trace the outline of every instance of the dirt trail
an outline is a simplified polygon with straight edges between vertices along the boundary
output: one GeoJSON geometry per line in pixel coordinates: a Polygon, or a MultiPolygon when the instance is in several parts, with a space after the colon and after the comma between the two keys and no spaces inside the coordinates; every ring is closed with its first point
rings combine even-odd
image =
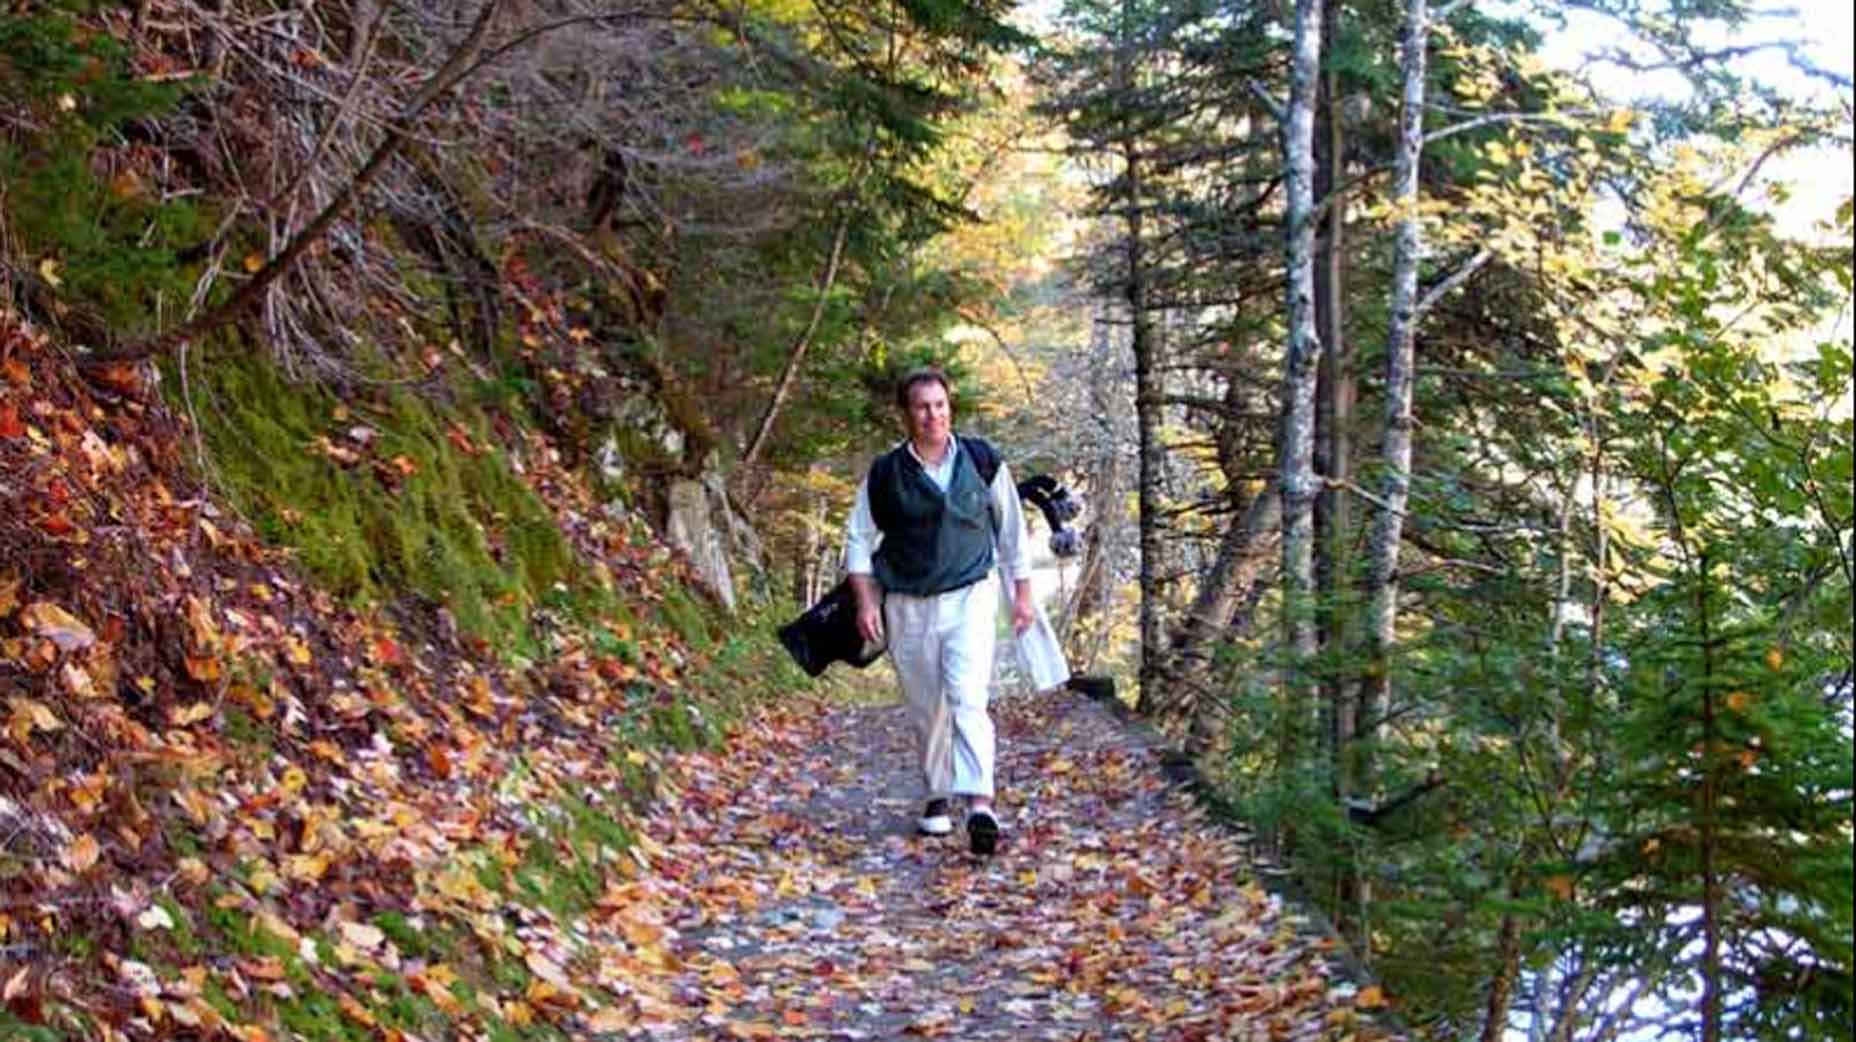
{"type": "Polygon", "coordinates": [[[898,707],[790,707],[751,724],[722,754],[684,758],[674,767],[672,791],[648,826],[661,849],[646,870],[602,908],[635,924],[635,949],[606,959],[601,982],[627,999],[608,1011],[598,1037],[884,1039],[1360,1039],[1388,1037],[1372,1020],[1377,993],[1340,979],[1326,942],[1248,876],[1241,843],[1166,784],[1156,750],[1099,703],[1068,692],[1004,699],[993,706],[1000,736],[1001,850],[989,860],[969,855],[963,831],[936,840],[912,834],[917,802],[911,738],[898,707]]]}

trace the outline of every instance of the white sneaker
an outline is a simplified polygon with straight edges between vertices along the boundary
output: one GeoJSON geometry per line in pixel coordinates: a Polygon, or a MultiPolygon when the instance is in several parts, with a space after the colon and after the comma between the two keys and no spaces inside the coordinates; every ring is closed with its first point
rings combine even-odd
{"type": "Polygon", "coordinates": [[[918,822],[917,830],[921,835],[942,836],[953,832],[953,825],[949,811],[949,801],[943,798],[936,798],[928,801],[918,822]]]}

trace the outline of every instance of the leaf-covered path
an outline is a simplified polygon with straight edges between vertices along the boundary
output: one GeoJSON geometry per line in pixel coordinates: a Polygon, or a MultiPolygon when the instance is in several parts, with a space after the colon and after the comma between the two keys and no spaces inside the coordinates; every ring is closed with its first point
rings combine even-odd
{"type": "Polygon", "coordinates": [[[915,787],[908,727],[897,707],[792,706],[750,724],[722,753],[685,757],[672,767],[668,793],[649,822],[650,868],[608,895],[600,910],[631,942],[602,959],[600,984],[627,998],[585,1024],[603,1037],[864,1039],[933,1036],[967,1039],[1292,1039],[1385,1037],[1370,1021],[1379,992],[1343,981],[1328,964],[1329,945],[1249,877],[1241,844],[1166,784],[1156,751],[1098,703],[1063,692],[997,702],[1004,839],[995,858],[970,856],[962,832],[936,840],[914,836],[915,787]]]}

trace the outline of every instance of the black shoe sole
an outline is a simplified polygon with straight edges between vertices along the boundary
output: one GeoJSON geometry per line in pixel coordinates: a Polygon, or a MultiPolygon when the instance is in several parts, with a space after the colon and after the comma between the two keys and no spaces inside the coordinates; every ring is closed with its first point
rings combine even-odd
{"type": "Polygon", "coordinates": [[[995,852],[999,833],[999,827],[995,820],[987,816],[977,815],[968,820],[967,826],[972,852],[977,855],[990,856],[995,852]]]}

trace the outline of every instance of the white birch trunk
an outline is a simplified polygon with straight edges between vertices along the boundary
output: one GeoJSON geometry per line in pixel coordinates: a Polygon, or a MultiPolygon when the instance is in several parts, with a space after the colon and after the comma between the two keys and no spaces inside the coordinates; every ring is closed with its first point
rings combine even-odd
{"type": "Polygon", "coordinates": [[[1367,654],[1358,713],[1358,736],[1364,739],[1358,780],[1363,790],[1372,787],[1371,740],[1379,725],[1390,699],[1390,659],[1396,638],[1399,554],[1410,489],[1413,420],[1414,330],[1418,314],[1418,270],[1424,247],[1418,207],[1429,13],[1426,0],[1407,0],[1401,52],[1403,86],[1393,203],[1400,216],[1397,228],[1391,316],[1387,351],[1383,448],[1384,474],[1380,506],[1374,522],[1369,549],[1367,654]]]}
{"type": "Polygon", "coordinates": [[[1287,290],[1288,344],[1285,356],[1280,461],[1285,639],[1290,655],[1283,678],[1283,767],[1292,766],[1302,716],[1315,705],[1316,689],[1311,679],[1317,650],[1315,621],[1310,610],[1313,587],[1313,510],[1317,487],[1313,464],[1317,364],[1322,350],[1315,320],[1314,116],[1317,101],[1321,28],[1321,0],[1296,0],[1291,93],[1284,121],[1284,144],[1287,173],[1287,290]]]}

